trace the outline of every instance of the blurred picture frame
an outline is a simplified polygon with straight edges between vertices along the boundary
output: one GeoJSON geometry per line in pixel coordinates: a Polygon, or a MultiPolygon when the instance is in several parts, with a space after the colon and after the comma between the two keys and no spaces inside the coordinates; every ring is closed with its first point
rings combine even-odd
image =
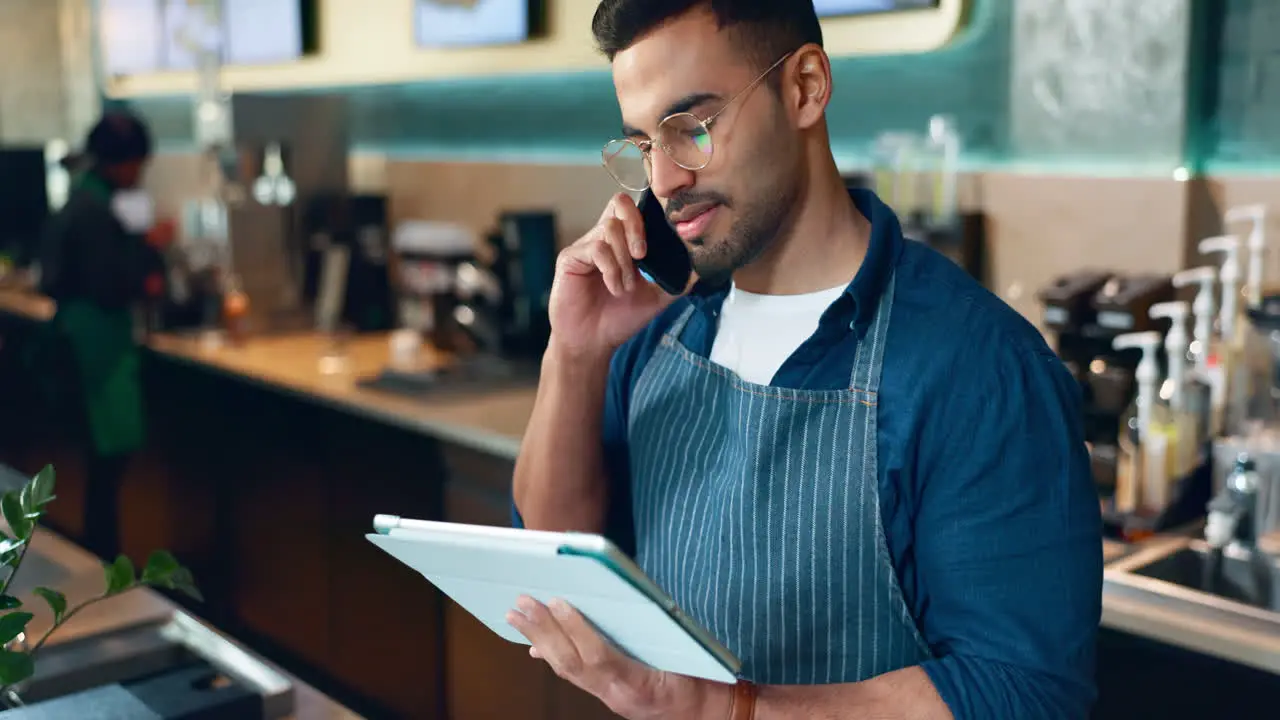
{"type": "Polygon", "coordinates": [[[541,37],[545,34],[546,20],[546,0],[414,0],[414,28],[415,46],[425,49],[496,46],[517,44],[541,37]]]}

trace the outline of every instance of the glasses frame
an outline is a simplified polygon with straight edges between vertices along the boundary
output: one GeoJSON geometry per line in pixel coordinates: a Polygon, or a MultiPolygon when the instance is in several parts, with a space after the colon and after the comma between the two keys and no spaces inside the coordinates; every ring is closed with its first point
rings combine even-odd
{"type": "MultiPolygon", "coordinates": [[[[601,160],[603,166],[616,183],[625,189],[636,192],[643,192],[651,185],[652,151],[656,143],[653,139],[637,141],[631,138],[615,138],[607,142],[601,150],[601,160]],[[634,188],[627,186],[609,167],[608,148],[615,143],[624,143],[634,145],[641,153],[646,169],[646,182],[644,187],[634,188]]],[[[768,68],[733,96],[719,109],[706,118],[701,118],[691,112],[674,113],[663,118],[658,125],[660,132],[663,125],[673,118],[687,116],[693,119],[710,138],[712,128],[720,116],[740,99],[745,96],[795,53],[790,51],[778,59],[768,68]]],[[[714,154],[715,145],[713,140],[704,162],[699,165],[689,166],[676,160],[671,150],[663,144],[657,144],[672,162],[685,170],[694,171],[703,169],[709,165],[714,154]]]]}

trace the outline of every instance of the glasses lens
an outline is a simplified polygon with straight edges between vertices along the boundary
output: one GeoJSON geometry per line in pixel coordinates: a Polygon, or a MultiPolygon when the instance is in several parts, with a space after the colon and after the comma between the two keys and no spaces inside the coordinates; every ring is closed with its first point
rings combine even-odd
{"type": "Polygon", "coordinates": [[[669,116],[659,128],[659,140],[668,154],[675,163],[688,170],[696,170],[704,168],[710,161],[712,153],[712,144],[710,135],[705,125],[694,115],[686,113],[669,116]]]}
{"type": "Polygon", "coordinates": [[[610,141],[603,150],[603,161],[607,170],[621,186],[628,190],[643,191],[648,187],[647,161],[644,154],[636,144],[628,140],[619,139],[610,141]]]}

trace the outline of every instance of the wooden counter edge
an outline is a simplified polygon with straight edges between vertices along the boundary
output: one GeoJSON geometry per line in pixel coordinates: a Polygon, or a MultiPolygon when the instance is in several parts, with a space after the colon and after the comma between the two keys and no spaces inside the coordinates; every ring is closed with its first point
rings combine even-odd
{"type": "MultiPolygon", "coordinates": [[[[147,344],[147,349],[163,357],[253,383],[265,389],[279,392],[413,432],[418,432],[504,459],[514,460],[519,451],[521,436],[474,424],[452,422],[439,416],[448,413],[447,403],[429,405],[404,398],[389,399],[377,393],[356,387],[356,378],[349,379],[350,386],[341,388],[342,392],[328,392],[294,382],[278,374],[271,376],[239,370],[198,351],[193,340],[175,335],[162,334],[147,344]]],[[[27,321],[38,323],[51,321],[56,307],[51,299],[37,294],[10,289],[0,289],[0,312],[27,321]]],[[[527,394],[530,409],[535,388],[493,391],[527,394]]],[[[489,393],[477,393],[474,398],[490,397],[489,393]]]]}

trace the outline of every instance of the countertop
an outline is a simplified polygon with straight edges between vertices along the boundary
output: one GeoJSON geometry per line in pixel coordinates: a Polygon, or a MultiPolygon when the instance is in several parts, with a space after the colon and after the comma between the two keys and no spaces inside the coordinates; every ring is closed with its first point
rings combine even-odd
{"type": "MultiPolygon", "coordinates": [[[[206,341],[194,335],[157,335],[147,343],[151,350],[171,359],[214,370],[385,423],[434,436],[504,458],[514,459],[531,414],[536,390],[535,386],[447,393],[420,400],[359,388],[358,381],[381,372],[388,358],[388,333],[357,334],[342,341],[341,362],[332,362],[335,339],[318,331],[251,337],[240,347],[206,341]]],[[[0,311],[39,322],[52,318],[55,305],[50,299],[24,291],[0,289],[0,311]]]]}
{"type": "MultiPolygon", "coordinates": [[[[345,340],[341,363],[332,364],[334,341],[324,334],[312,332],[252,338],[241,347],[212,345],[192,336],[159,335],[149,343],[152,350],[169,358],[244,379],[310,401],[322,403],[389,424],[429,434],[502,457],[514,459],[532,410],[535,388],[452,393],[425,400],[398,397],[360,388],[356,382],[381,370],[387,358],[387,334],[358,335],[345,340]]],[[[1212,611],[1201,602],[1169,604],[1176,592],[1135,581],[1124,565],[1171,540],[1159,537],[1135,546],[1103,541],[1103,554],[1108,567],[1103,596],[1103,625],[1280,674],[1280,625],[1240,617],[1238,613],[1212,611]]],[[[48,299],[13,291],[0,290],[0,311],[42,322],[52,316],[53,304],[48,299]]],[[[158,596],[138,603],[162,601],[158,596]]]]}
{"type": "Polygon", "coordinates": [[[1136,570],[1196,541],[1199,532],[1191,530],[1177,533],[1157,535],[1108,557],[1104,574],[1102,626],[1155,640],[1203,654],[1280,675],[1280,614],[1141,575],[1136,570]]]}
{"type": "MultiPolygon", "coordinates": [[[[45,585],[63,591],[72,606],[102,592],[105,582],[101,563],[86,551],[49,530],[39,528],[10,591],[23,599],[31,596],[30,590],[37,585],[45,585]]],[[[46,646],[50,649],[89,635],[164,620],[180,609],[165,597],[147,588],[138,588],[89,606],[69,620],[51,636],[46,646]]],[[[255,656],[261,662],[291,682],[294,688],[294,712],[291,717],[296,720],[362,720],[357,715],[275,665],[255,656]]],[[[37,638],[50,626],[52,619],[46,606],[36,599],[23,607],[34,615],[27,628],[37,638]]],[[[241,644],[227,639],[241,650],[246,650],[241,644]]]]}

